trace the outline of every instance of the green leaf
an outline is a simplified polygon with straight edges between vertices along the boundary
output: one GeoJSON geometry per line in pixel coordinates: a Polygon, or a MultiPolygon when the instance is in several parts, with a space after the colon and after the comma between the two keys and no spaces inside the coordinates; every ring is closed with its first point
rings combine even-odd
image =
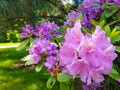
{"type": "Polygon", "coordinates": [[[117,31],[115,27],[110,34],[110,38],[112,38],[119,35],[120,31],[117,31]]]}
{"type": "Polygon", "coordinates": [[[116,51],[119,52],[120,52],[120,46],[116,46],[116,51]]]}
{"type": "Polygon", "coordinates": [[[99,24],[99,26],[103,27],[105,24],[105,20],[102,20],[99,24]]]}
{"type": "Polygon", "coordinates": [[[78,18],[81,22],[82,19],[82,16],[84,15],[80,14],[78,18]]]}
{"type": "Polygon", "coordinates": [[[22,42],[20,44],[16,49],[17,50],[23,50],[21,49],[25,48],[25,46],[29,43],[29,39],[27,39],[22,42]]]}
{"type": "Polygon", "coordinates": [[[120,78],[120,75],[115,68],[112,68],[111,72],[110,72],[109,76],[116,80],[120,78]]]}
{"type": "Polygon", "coordinates": [[[98,7],[102,5],[98,4],[100,3],[94,2],[90,5],[93,6],[98,7]]]}
{"type": "Polygon", "coordinates": [[[110,11],[104,11],[104,13],[106,17],[107,18],[108,18],[112,15],[114,14],[110,11]]]}
{"type": "Polygon", "coordinates": [[[69,84],[69,83],[62,82],[62,84],[60,81],[59,85],[60,83],[60,90],[71,90],[69,84]]]}
{"type": "Polygon", "coordinates": [[[25,64],[25,66],[33,64],[33,59],[31,55],[28,55],[24,57],[20,60],[27,62],[25,64]]]}
{"type": "Polygon", "coordinates": [[[47,82],[46,85],[47,88],[52,88],[54,85],[56,81],[56,78],[54,77],[50,77],[47,82]]]}
{"type": "Polygon", "coordinates": [[[114,43],[120,41],[120,35],[116,36],[112,38],[111,39],[112,43],[114,43]]]}
{"type": "Polygon", "coordinates": [[[44,59],[42,59],[36,66],[35,70],[37,71],[35,72],[40,72],[42,69],[44,65],[44,59]]]}
{"type": "Polygon", "coordinates": [[[60,73],[57,78],[58,81],[61,82],[69,82],[72,78],[72,76],[66,73],[60,73]]]}
{"type": "Polygon", "coordinates": [[[97,21],[93,20],[91,20],[91,23],[95,26],[99,24],[97,21]]]}
{"type": "Polygon", "coordinates": [[[33,64],[33,61],[32,60],[28,60],[25,64],[25,66],[28,66],[33,64]]]}
{"type": "Polygon", "coordinates": [[[34,39],[34,38],[31,37],[30,40],[30,47],[32,47],[34,39]]]}
{"type": "Polygon", "coordinates": [[[104,28],[105,31],[107,36],[111,36],[110,35],[111,30],[109,25],[106,25],[104,28]]]}

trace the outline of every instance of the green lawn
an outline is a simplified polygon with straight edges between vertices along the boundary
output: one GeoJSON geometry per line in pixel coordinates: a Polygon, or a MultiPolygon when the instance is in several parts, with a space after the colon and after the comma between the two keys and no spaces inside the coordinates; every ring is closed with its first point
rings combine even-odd
{"type": "MultiPolygon", "coordinates": [[[[15,64],[19,62],[21,62],[21,60],[20,60],[23,56],[27,55],[27,52],[24,50],[20,51],[16,51],[16,48],[14,47],[10,48],[6,47],[8,48],[0,48],[0,90],[50,90],[46,88],[46,82],[48,78],[48,76],[47,75],[43,75],[44,71],[37,73],[36,73],[34,69],[32,70],[23,68],[15,67],[15,64]]],[[[9,44],[0,44],[0,46],[9,46],[9,44]]],[[[51,90],[55,90],[54,89],[51,89],[51,90]]],[[[56,90],[57,90],[59,89],[55,89],[56,90]]]]}

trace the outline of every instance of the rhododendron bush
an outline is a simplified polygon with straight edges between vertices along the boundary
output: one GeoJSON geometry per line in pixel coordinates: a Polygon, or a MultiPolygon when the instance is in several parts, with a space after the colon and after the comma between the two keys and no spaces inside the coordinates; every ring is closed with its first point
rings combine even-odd
{"type": "Polygon", "coordinates": [[[50,77],[47,82],[46,87],[50,88],[54,87],[55,83],[60,83],[60,89],[63,90],[73,90],[74,86],[72,85],[75,80],[78,79],[82,84],[83,89],[86,90],[92,89],[96,89],[102,85],[105,80],[109,77],[115,80],[119,83],[120,81],[120,61],[119,57],[120,47],[120,1],[118,0],[83,0],[83,2],[79,4],[77,9],[73,10],[66,16],[66,20],[62,26],[58,26],[55,22],[56,21],[51,22],[51,21],[44,22],[39,25],[36,25],[36,27],[33,27],[29,25],[26,25],[26,27],[23,27],[23,31],[21,34],[21,38],[24,39],[24,40],[17,49],[19,50],[23,48],[27,45],[29,45],[28,51],[29,55],[26,56],[21,59],[26,62],[25,65],[29,65],[33,64],[37,67],[34,69],[38,72],[39,72],[43,69],[47,70],[50,77]]]}

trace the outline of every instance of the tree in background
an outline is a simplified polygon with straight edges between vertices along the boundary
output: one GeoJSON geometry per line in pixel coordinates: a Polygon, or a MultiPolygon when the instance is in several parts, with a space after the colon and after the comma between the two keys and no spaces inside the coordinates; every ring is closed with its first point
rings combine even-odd
{"type": "Polygon", "coordinates": [[[0,35],[2,39],[1,38],[0,42],[5,39],[7,39],[3,37],[7,37],[6,34],[7,31],[10,30],[18,30],[18,32],[21,32],[21,26],[22,28],[25,24],[29,24],[33,26],[40,23],[48,20],[52,21],[52,20],[56,21],[57,24],[61,25],[63,22],[64,18],[68,11],[69,12],[70,10],[72,5],[68,4],[64,5],[63,2],[66,2],[70,0],[0,0],[0,35]]]}

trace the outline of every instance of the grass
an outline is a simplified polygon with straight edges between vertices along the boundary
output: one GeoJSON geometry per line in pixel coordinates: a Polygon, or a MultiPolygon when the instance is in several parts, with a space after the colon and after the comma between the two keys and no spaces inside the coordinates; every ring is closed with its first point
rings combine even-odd
{"type": "MultiPolygon", "coordinates": [[[[20,51],[16,51],[16,50],[15,46],[13,49],[13,47],[11,48],[0,48],[0,90],[50,90],[45,87],[46,86],[46,82],[48,78],[48,77],[42,74],[44,71],[37,73],[36,74],[35,70],[24,69],[15,67],[14,65],[19,62],[21,62],[21,60],[20,59],[26,55],[27,55],[27,52],[24,50],[20,51]]],[[[10,44],[4,45],[5,44],[0,44],[0,46],[7,46],[10,44]]],[[[59,89],[54,89],[57,90],[59,89]]],[[[54,90],[53,88],[52,90],[54,90]]]]}

